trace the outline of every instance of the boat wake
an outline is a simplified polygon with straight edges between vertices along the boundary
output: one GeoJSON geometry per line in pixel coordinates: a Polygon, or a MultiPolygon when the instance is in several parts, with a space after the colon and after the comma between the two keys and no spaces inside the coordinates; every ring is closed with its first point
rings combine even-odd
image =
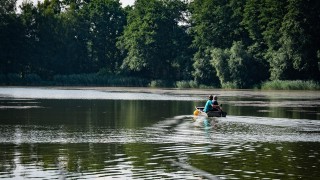
{"type": "Polygon", "coordinates": [[[226,118],[210,118],[203,116],[197,116],[183,115],[162,120],[156,123],[151,126],[138,129],[112,129],[105,127],[96,127],[88,132],[88,130],[80,130],[70,133],[62,126],[47,126],[21,125],[4,125],[0,127],[0,131],[3,132],[0,138],[0,143],[13,143],[17,144],[22,143],[137,143],[185,143],[194,144],[232,142],[320,142],[320,122],[313,120],[290,119],[282,118],[249,117],[243,116],[229,116],[226,118]]]}

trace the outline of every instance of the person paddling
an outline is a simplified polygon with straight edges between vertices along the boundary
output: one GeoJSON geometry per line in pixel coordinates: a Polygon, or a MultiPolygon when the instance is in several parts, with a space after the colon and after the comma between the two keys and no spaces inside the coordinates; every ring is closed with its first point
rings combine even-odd
{"type": "Polygon", "coordinates": [[[215,110],[222,111],[222,109],[219,104],[217,100],[218,98],[219,97],[215,96],[214,95],[212,103],[213,109],[213,110],[217,109],[215,110]]]}
{"type": "Polygon", "coordinates": [[[218,98],[219,97],[210,95],[205,105],[205,107],[197,107],[196,105],[196,111],[195,109],[194,114],[195,116],[202,115],[202,113],[203,111],[205,116],[206,115],[208,117],[226,117],[227,113],[222,110],[222,105],[219,105],[218,100],[218,98]]]}
{"type": "Polygon", "coordinates": [[[203,110],[205,113],[206,113],[213,110],[213,105],[212,107],[213,103],[212,105],[213,96],[211,95],[210,95],[203,110]]]}
{"type": "Polygon", "coordinates": [[[219,105],[217,100],[217,96],[214,96],[210,95],[208,101],[207,101],[203,111],[206,113],[210,111],[216,111],[214,110],[221,111],[221,109],[219,105]]]}

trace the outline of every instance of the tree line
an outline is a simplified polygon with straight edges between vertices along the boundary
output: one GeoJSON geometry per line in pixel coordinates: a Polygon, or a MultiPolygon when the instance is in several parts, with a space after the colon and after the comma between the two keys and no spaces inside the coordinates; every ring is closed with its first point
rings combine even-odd
{"type": "Polygon", "coordinates": [[[132,77],[150,80],[160,80],[164,82],[188,81],[197,84],[219,87],[248,88],[268,80],[320,80],[320,13],[320,1],[314,0],[227,0],[136,0],[133,6],[122,7],[119,0],[45,0],[34,5],[29,1],[24,1],[20,7],[20,11],[16,10],[16,0],[6,0],[0,2],[0,73],[2,77],[14,74],[23,79],[28,75],[32,74],[43,80],[53,80],[57,77],[81,74],[94,74],[98,76],[123,77],[132,77]]]}

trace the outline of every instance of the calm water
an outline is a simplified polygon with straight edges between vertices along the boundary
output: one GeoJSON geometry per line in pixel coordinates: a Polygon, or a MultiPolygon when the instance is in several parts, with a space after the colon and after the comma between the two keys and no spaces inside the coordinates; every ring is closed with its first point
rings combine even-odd
{"type": "Polygon", "coordinates": [[[320,92],[300,91],[285,92],[281,91],[247,91],[173,90],[168,89],[92,88],[67,89],[55,88],[23,88],[1,87],[0,95],[0,178],[7,179],[109,179],[113,178],[128,179],[284,179],[317,179],[320,175],[320,92]],[[193,113],[195,105],[204,105],[207,94],[218,94],[224,109],[229,115],[225,118],[193,117],[193,113]]]}

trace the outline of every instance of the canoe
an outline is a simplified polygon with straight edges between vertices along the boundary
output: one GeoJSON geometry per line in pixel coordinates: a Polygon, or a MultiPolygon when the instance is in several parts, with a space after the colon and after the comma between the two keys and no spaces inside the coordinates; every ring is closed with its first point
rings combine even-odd
{"type": "MultiPolygon", "coordinates": [[[[210,111],[206,113],[208,117],[226,117],[227,113],[223,111],[210,111]]],[[[197,110],[199,110],[204,113],[203,111],[204,107],[196,107],[197,110]]]]}

